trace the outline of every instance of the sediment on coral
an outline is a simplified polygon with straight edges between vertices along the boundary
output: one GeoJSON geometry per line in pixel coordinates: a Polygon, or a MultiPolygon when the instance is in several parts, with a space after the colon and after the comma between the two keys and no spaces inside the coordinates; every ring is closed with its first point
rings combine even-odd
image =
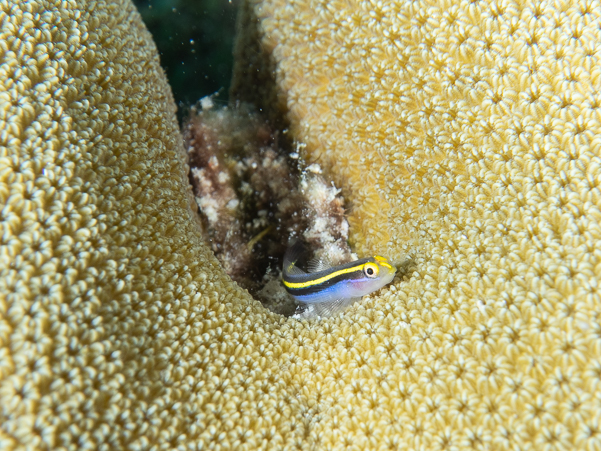
{"type": "Polygon", "coordinates": [[[198,109],[193,109],[184,132],[190,167],[190,178],[204,228],[205,239],[230,276],[273,311],[287,315],[295,312],[295,302],[283,289],[279,281],[282,258],[290,238],[301,237],[317,258],[336,265],[353,259],[348,243],[348,224],[344,215],[344,201],[338,189],[323,178],[319,165],[315,164],[305,168],[297,152],[291,152],[280,138],[281,132],[277,131],[248,104],[244,103],[225,107],[215,107],[210,98],[203,98],[198,109]]]}

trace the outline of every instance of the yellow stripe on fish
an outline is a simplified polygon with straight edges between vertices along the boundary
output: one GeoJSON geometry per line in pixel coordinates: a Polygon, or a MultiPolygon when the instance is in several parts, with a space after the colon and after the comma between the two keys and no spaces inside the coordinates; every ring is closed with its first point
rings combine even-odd
{"type": "Polygon", "coordinates": [[[322,277],[316,279],[308,280],[304,282],[288,282],[285,278],[283,281],[285,287],[293,289],[294,288],[305,288],[320,285],[326,282],[335,277],[346,274],[352,273],[356,271],[364,272],[364,264],[360,264],[344,269],[336,270],[336,268],[332,268],[333,271],[326,275],[322,277]]]}
{"type": "Polygon", "coordinates": [[[304,272],[296,266],[296,262],[302,253],[303,249],[301,242],[297,242],[287,251],[284,261],[282,278],[285,289],[299,301],[308,304],[326,303],[355,298],[359,298],[376,290],[391,282],[397,270],[384,257],[378,256],[366,258],[334,267],[311,273],[304,272]]]}

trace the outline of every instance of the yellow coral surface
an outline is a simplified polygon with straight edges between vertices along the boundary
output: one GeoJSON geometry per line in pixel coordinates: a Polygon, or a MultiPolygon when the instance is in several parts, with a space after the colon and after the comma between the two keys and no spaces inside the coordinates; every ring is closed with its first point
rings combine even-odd
{"type": "Polygon", "coordinates": [[[601,340],[599,291],[601,171],[599,155],[599,3],[471,3],[267,1],[255,7],[276,62],[281,93],[288,98],[294,133],[308,144],[308,155],[328,167],[352,200],[353,235],[359,249],[377,250],[391,258],[414,254],[416,271],[337,318],[310,323],[284,319],[269,313],[233,284],[201,241],[201,233],[192,215],[173,103],[153,45],[134,8],[127,2],[2,1],[0,10],[0,449],[461,449],[597,449],[601,447],[601,340]]]}
{"type": "Polygon", "coordinates": [[[247,311],[264,311],[230,282],[204,244],[189,204],[187,176],[181,160],[182,144],[175,117],[175,107],[152,40],[130,2],[0,1],[0,449],[166,449],[200,440],[210,442],[223,433],[229,434],[221,443],[243,439],[248,430],[260,431],[258,409],[274,409],[267,399],[282,400],[288,389],[282,381],[273,381],[265,368],[278,366],[268,356],[274,351],[264,335],[266,315],[249,318],[247,311]]]}

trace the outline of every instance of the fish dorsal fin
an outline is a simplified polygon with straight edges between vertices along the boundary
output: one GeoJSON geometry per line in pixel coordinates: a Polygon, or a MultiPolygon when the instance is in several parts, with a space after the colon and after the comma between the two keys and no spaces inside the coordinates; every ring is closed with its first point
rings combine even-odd
{"type": "Polygon", "coordinates": [[[302,255],[304,251],[304,246],[300,241],[296,240],[297,241],[292,242],[290,247],[287,250],[284,257],[283,264],[284,271],[291,275],[301,275],[306,273],[296,266],[296,262],[302,255]]]}
{"type": "Polygon", "coordinates": [[[291,265],[293,266],[288,266],[288,268],[286,270],[287,273],[291,275],[304,275],[307,273],[293,264],[291,265]]]}
{"type": "Polygon", "coordinates": [[[331,266],[328,262],[318,258],[312,258],[307,264],[307,269],[309,273],[314,273],[326,270],[332,267],[331,266]]]}

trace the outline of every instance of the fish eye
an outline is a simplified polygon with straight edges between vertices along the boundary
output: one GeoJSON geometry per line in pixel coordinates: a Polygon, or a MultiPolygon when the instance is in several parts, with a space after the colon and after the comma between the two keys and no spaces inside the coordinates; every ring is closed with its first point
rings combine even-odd
{"type": "Polygon", "coordinates": [[[375,264],[371,263],[367,263],[364,268],[364,272],[366,276],[372,278],[377,277],[379,270],[377,266],[375,264]]]}

